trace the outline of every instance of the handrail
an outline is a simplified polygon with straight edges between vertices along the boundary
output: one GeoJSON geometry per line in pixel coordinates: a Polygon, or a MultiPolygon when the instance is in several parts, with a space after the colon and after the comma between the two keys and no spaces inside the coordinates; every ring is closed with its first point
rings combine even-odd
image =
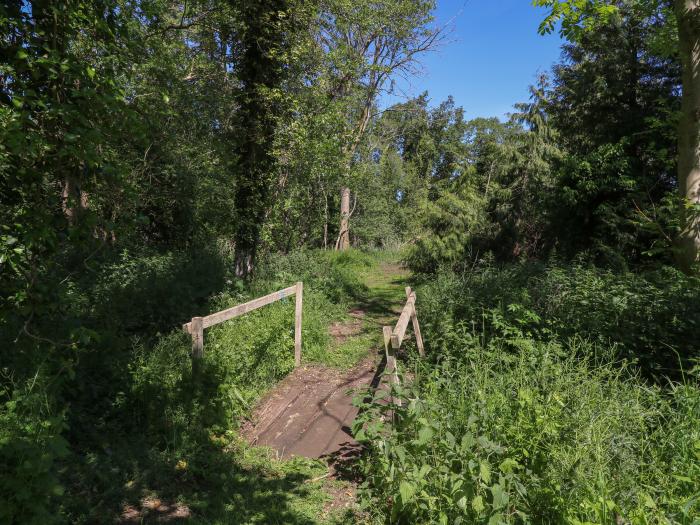
{"type": "Polygon", "coordinates": [[[396,325],[393,329],[389,326],[384,326],[383,329],[384,342],[387,365],[387,372],[391,373],[391,378],[392,382],[398,383],[398,376],[396,362],[396,353],[400,348],[405,338],[407,328],[410,320],[412,325],[420,357],[425,357],[424,346],[415,306],[416,300],[416,293],[409,287],[405,288],[407,300],[403,308],[396,325]]]}
{"type": "Polygon", "coordinates": [[[302,313],[303,293],[303,282],[297,282],[296,285],[269,294],[204,317],[193,317],[190,322],[183,324],[183,330],[192,335],[192,357],[196,359],[203,357],[203,330],[215,325],[245,314],[277,301],[296,295],[295,310],[295,366],[299,366],[301,362],[302,313]]]}

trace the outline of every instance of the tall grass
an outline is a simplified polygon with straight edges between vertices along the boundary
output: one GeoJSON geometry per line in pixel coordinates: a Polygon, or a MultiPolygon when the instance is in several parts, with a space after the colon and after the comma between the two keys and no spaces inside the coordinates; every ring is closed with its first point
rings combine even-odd
{"type": "MultiPolygon", "coordinates": [[[[367,481],[368,504],[379,521],[403,523],[534,523],[601,524],[698,523],[700,513],[700,374],[686,370],[679,382],[649,383],[631,361],[621,359],[618,346],[585,332],[558,333],[541,313],[511,301],[516,289],[491,287],[488,302],[497,305],[502,298],[508,307],[488,310],[470,302],[483,300],[465,284],[453,293],[456,277],[443,277],[440,283],[420,289],[421,314],[431,362],[408,361],[413,383],[397,393],[407,402],[400,407],[379,399],[369,403],[356,429],[371,451],[364,465],[367,481]],[[472,318],[460,316],[459,311],[486,313],[472,318]],[[394,424],[384,423],[392,411],[394,424]]],[[[579,307],[577,326],[595,327],[598,312],[579,307]]],[[[560,304],[578,300],[575,294],[558,293],[550,298],[560,302],[557,312],[575,305],[560,304]]],[[[472,276],[478,284],[488,277],[472,276]]]]}
{"type": "Polygon", "coordinates": [[[375,262],[374,256],[354,251],[341,255],[308,250],[284,256],[271,255],[260,264],[252,281],[238,281],[231,273],[232,263],[222,251],[201,252],[133,253],[110,254],[97,271],[71,277],[65,282],[66,308],[55,323],[54,337],[58,342],[69,334],[80,342],[70,346],[53,348],[50,360],[39,350],[13,347],[10,338],[22,328],[3,324],[0,339],[11,346],[0,372],[0,519],[2,523],[99,523],[113,521],[126,504],[138,507],[145,496],[187,504],[199,522],[262,523],[308,523],[319,516],[327,497],[319,484],[302,484],[326,470],[317,462],[277,464],[264,454],[253,451],[238,437],[237,429],[260,396],[294,368],[294,300],[281,301],[205,331],[204,359],[197,375],[193,374],[190,355],[191,342],[179,327],[194,315],[206,315],[304,280],[303,358],[306,363],[324,361],[330,321],[343,316],[349,304],[366,292],[361,278],[375,262]]]}

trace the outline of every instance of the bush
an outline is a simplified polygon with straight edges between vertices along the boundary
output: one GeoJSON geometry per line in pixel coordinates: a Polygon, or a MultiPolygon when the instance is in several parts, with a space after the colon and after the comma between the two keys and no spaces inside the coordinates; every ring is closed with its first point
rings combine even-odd
{"type": "Polygon", "coordinates": [[[370,450],[363,464],[369,504],[379,520],[404,523],[498,523],[633,524],[663,523],[696,524],[700,508],[700,367],[691,368],[698,352],[690,335],[700,315],[693,307],[700,296],[698,281],[666,269],[644,275],[618,274],[581,266],[555,267],[528,263],[501,268],[487,268],[461,277],[447,272],[419,290],[419,309],[429,362],[409,360],[410,386],[396,389],[395,397],[406,400],[401,407],[386,400],[383,392],[368,404],[355,426],[356,435],[370,450]],[[675,369],[666,345],[676,347],[686,357],[684,370],[675,369]],[[642,376],[637,361],[659,381],[654,385],[642,376]],[[678,383],[661,377],[661,372],[678,378],[678,383]]]}
{"type": "Polygon", "coordinates": [[[432,337],[444,337],[443,325],[466,321],[483,332],[482,337],[488,338],[503,324],[512,327],[520,327],[526,335],[545,341],[555,338],[565,339],[579,335],[603,347],[616,346],[619,356],[641,365],[647,374],[659,380],[665,375],[677,376],[680,363],[687,368],[700,356],[700,346],[692,335],[700,326],[700,279],[684,275],[670,267],[640,274],[628,273],[618,274],[597,268],[580,265],[558,266],[535,263],[525,263],[500,267],[488,267],[459,277],[450,273],[439,275],[434,284],[424,290],[422,296],[422,310],[429,320],[426,327],[432,337]]]}
{"type": "Polygon", "coordinates": [[[89,311],[95,325],[102,333],[109,330],[121,333],[148,333],[165,332],[178,323],[190,318],[205,306],[210,297],[224,289],[226,276],[226,261],[222,255],[210,250],[196,250],[191,253],[172,251],[164,253],[136,254],[124,250],[115,260],[103,265],[98,275],[86,283],[80,283],[86,288],[84,309],[89,311]]]}
{"type": "Polygon", "coordinates": [[[57,474],[57,462],[68,455],[68,444],[61,434],[65,427],[63,414],[51,406],[44,393],[47,387],[42,369],[38,370],[32,380],[23,385],[16,385],[10,390],[0,391],[3,403],[0,407],[0,492],[0,522],[10,524],[46,524],[59,522],[59,517],[51,510],[64,491],[57,474]]]}
{"type": "MultiPolygon", "coordinates": [[[[328,341],[328,323],[345,313],[346,304],[366,292],[359,276],[373,264],[373,255],[352,251],[342,254],[306,251],[293,253],[286,257],[273,255],[261,263],[252,282],[237,281],[227,273],[227,255],[214,252],[126,252],[104,255],[102,262],[88,261],[85,266],[100,270],[70,273],[57,292],[63,305],[44,314],[29,331],[55,339],[26,336],[17,344],[12,340],[22,333],[22,324],[3,318],[1,332],[6,350],[0,376],[0,523],[100,522],[121,512],[125,504],[136,505],[156,488],[162,498],[185,498],[190,502],[231,501],[228,491],[236,489],[236,498],[265,489],[266,472],[250,473],[242,463],[245,449],[235,431],[238,424],[259,397],[294,368],[294,298],[278,302],[205,331],[205,356],[193,374],[190,339],[179,327],[194,315],[207,315],[304,280],[303,355],[305,362],[322,361],[328,341]]],[[[223,509],[202,510],[199,515],[224,515],[223,509]]],[[[283,512],[283,500],[275,512],[283,512]]]]}
{"type": "Polygon", "coordinates": [[[370,454],[364,465],[368,488],[378,512],[394,523],[531,523],[602,524],[693,523],[700,510],[700,388],[689,385],[675,385],[667,392],[641,384],[630,370],[611,359],[610,353],[579,340],[566,344],[537,342],[527,338],[492,337],[487,347],[479,345],[462,327],[454,334],[467,342],[456,348],[430,348],[449,355],[434,367],[416,364],[417,378],[412,389],[398,390],[397,395],[410,401],[401,407],[378,399],[368,405],[356,428],[358,437],[369,446],[370,454]],[[394,414],[394,425],[383,424],[391,410],[394,414]]]}
{"type": "Polygon", "coordinates": [[[358,250],[337,251],[301,250],[286,255],[270,254],[258,269],[253,288],[258,291],[288,287],[296,281],[303,281],[306,288],[311,288],[322,294],[333,303],[343,304],[361,296],[367,291],[359,276],[373,265],[372,255],[358,250]]]}

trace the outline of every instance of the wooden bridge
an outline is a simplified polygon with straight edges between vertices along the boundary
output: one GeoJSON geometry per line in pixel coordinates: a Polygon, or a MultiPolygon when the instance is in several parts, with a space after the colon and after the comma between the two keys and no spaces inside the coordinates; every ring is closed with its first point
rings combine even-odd
{"type": "Polygon", "coordinates": [[[204,350],[204,329],[262,307],[289,296],[296,295],[295,323],[295,369],[259,402],[249,423],[243,426],[243,435],[254,445],[271,447],[282,460],[298,455],[313,458],[355,454],[359,446],[349,430],[359,410],[352,404],[353,391],[389,387],[381,378],[388,378],[389,382],[398,381],[396,355],[405,340],[408,324],[412,324],[419,353],[424,357],[424,348],[416,311],[416,294],[410,287],[406,288],[406,302],[394,327],[383,326],[384,353],[381,359],[370,355],[348,372],[316,365],[302,365],[302,322],[303,282],[293,286],[206,317],[195,317],[182,328],[192,336],[193,359],[202,358],[204,350]]]}

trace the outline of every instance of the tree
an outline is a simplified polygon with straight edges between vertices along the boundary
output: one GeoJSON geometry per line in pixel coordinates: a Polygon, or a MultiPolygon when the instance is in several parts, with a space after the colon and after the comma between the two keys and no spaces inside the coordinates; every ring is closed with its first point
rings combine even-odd
{"type": "Polygon", "coordinates": [[[659,205],[676,194],[677,118],[680,107],[680,64],[675,54],[669,54],[657,45],[668,29],[661,13],[635,2],[619,5],[619,15],[591,31],[581,32],[562,46],[562,61],[554,67],[550,86],[544,94],[543,102],[552,127],[557,130],[559,143],[566,153],[557,166],[551,206],[553,229],[545,237],[558,239],[557,248],[561,255],[570,256],[585,250],[598,262],[618,268],[648,263],[652,246],[655,258],[673,263],[671,247],[645,217],[662,223],[666,219],[658,214],[659,205]]]}
{"type": "MultiPolygon", "coordinates": [[[[418,58],[421,54],[436,48],[443,30],[430,27],[435,0],[391,0],[379,3],[368,0],[329,0],[322,4],[319,43],[328,61],[326,65],[328,94],[331,100],[342,99],[347,101],[346,123],[347,140],[342,152],[349,176],[357,149],[364,136],[372,117],[376,99],[395,75],[409,75],[416,72],[418,58]]],[[[347,213],[341,210],[341,229],[347,224],[347,213]]],[[[349,189],[346,184],[341,192],[344,196],[349,189]]],[[[338,242],[339,247],[347,246],[345,242],[338,242]]]]}
{"type": "Polygon", "coordinates": [[[240,51],[236,72],[240,85],[239,102],[234,118],[237,124],[234,129],[238,136],[231,139],[234,145],[236,190],[235,203],[236,216],[235,247],[235,274],[243,278],[251,273],[260,239],[261,227],[264,223],[275,174],[274,144],[278,118],[283,109],[279,91],[285,78],[285,61],[289,40],[290,3],[286,0],[259,0],[241,3],[234,2],[240,8],[240,51]]]}
{"type": "MultiPolygon", "coordinates": [[[[678,29],[678,42],[682,68],[682,98],[681,117],[678,129],[678,189],[683,202],[681,206],[681,230],[678,242],[677,258],[680,268],[688,273],[699,262],[700,252],[700,0],[673,0],[673,10],[678,29]]],[[[550,13],[540,25],[540,32],[551,32],[558,21],[562,22],[561,32],[568,36],[573,36],[617,15],[619,11],[620,2],[609,0],[534,0],[532,4],[550,8],[550,13]]],[[[668,9],[667,0],[645,0],[641,3],[656,9],[668,9]]]]}
{"type": "Polygon", "coordinates": [[[679,128],[678,174],[681,197],[685,198],[687,203],[683,208],[681,246],[680,257],[681,268],[687,271],[698,262],[700,255],[700,48],[700,0],[675,0],[674,5],[678,28],[680,54],[683,71],[682,115],[679,128]]]}

